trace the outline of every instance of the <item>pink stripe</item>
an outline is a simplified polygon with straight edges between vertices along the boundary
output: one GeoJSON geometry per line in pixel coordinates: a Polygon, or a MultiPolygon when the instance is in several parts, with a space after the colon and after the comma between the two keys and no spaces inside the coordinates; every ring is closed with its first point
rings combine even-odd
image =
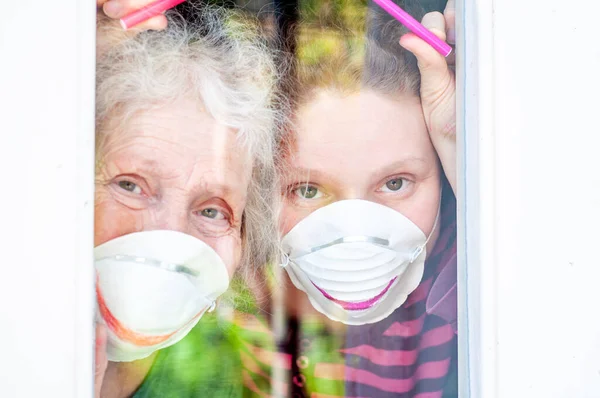
{"type": "Polygon", "coordinates": [[[426,315],[426,313],[416,319],[411,321],[401,322],[395,322],[382,334],[385,336],[392,336],[411,337],[416,335],[420,333],[423,327],[426,315]]]}
{"type": "Polygon", "coordinates": [[[343,353],[356,355],[367,359],[375,364],[385,366],[408,366],[412,365],[416,362],[418,355],[418,350],[387,350],[377,349],[368,345],[360,345],[362,346],[354,347],[349,349],[339,350],[343,353]]]}
{"type": "Polygon", "coordinates": [[[413,379],[391,379],[378,376],[368,371],[347,367],[344,365],[319,363],[315,367],[315,377],[333,380],[341,380],[352,381],[368,385],[379,389],[385,391],[401,393],[406,392],[412,389],[414,385],[413,379]]]}
{"type": "Polygon", "coordinates": [[[255,374],[257,374],[265,378],[270,381],[271,381],[271,379],[269,375],[268,375],[264,372],[263,371],[258,364],[250,355],[243,351],[240,351],[241,361],[245,368],[246,369],[255,374]]]}
{"type": "Polygon", "coordinates": [[[450,324],[447,324],[428,331],[424,333],[421,339],[419,346],[422,349],[442,345],[451,341],[454,336],[454,332],[450,324]]]}
{"type": "Polygon", "coordinates": [[[251,354],[260,362],[268,366],[280,367],[288,370],[291,369],[291,354],[275,353],[271,352],[250,344],[244,341],[244,345],[251,354]]]}
{"type": "MultiPolygon", "coordinates": [[[[240,351],[242,363],[245,367],[245,371],[249,371],[253,373],[261,376],[270,382],[271,387],[273,391],[278,392],[279,396],[283,396],[288,389],[288,384],[284,382],[278,380],[274,380],[267,374],[263,371],[255,360],[248,354],[242,350],[240,351]]],[[[252,385],[253,387],[258,389],[253,380],[250,374],[248,373],[250,377],[248,388],[252,389],[252,385]]]]}
{"type": "Polygon", "coordinates": [[[320,378],[332,380],[344,380],[345,374],[345,365],[341,364],[317,363],[315,366],[314,374],[316,378],[320,378]]]}
{"type": "Polygon", "coordinates": [[[443,391],[439,390],[441,391],[432,392],[420,393],[414,396],[413,398],[441,398],[442,396],[443,391]]]}
{"type": "Polygon", "coordinates": [[[345,380],[368,385],[383,391],[398,393],[405,393],[411,390],[418,380],[426,378],[439,378],[443,377],[447,374],[450,363],[450,358],[440,361],[426,363],[418,367],[413,377],[405,379],[392,379],[379,376],[369,371],[347,367],[344,365],[319,363],[315,367],[315,377],[333,380],[345,380]]]}
{"type": "Polygon", "coordinates": [[[253,315],[241,314],[236,312],[235,314],[234,323],[244,329],[253,332],[266,334],[270,336],[274,334],[261,322],[253,315]]]}
{"type": "Polygon", "coordinates": [[[342,398],[340,397],[349,398],[370,398],[368,397],[364,397],[348,396],[344,395],[344,396],[322,394],[316,393],[312,393],[310,397],[311,398],[342,398]]]}
{"type": "Polygon", "coordinates": [[[348,372],[346,374],[346,380],[369,385],[378,389],[385,391],[399,393],[404,393],[409,391],[413,388],[415,383],[413,379],[393,379],[381,377],[368,371],[351,368],[347,368],[348,372]]]}
{"type": "Polygon", "coordinates": [[[447,375],[450,364],[450,358],[439,361],[425,363],[417,368],[414,378],[418,380],[425,379],[435,379],[444,377],[447,375]]]}
{"type": "Polygon", "coordinates": [[[256,394],[262,397],[266,398],[270,398],[270,396],[259,389],[250,375],[246,370],[243,370],[243,381],[244,385],[256,394]]]}
{"type": "Polygon", "coordinates": [[[403,305],[404,309],[420,301],[425,300],[429,293],[432,283],[432,278],[429,278],[421,283],[408,297],[407,301],[403,305]]]}

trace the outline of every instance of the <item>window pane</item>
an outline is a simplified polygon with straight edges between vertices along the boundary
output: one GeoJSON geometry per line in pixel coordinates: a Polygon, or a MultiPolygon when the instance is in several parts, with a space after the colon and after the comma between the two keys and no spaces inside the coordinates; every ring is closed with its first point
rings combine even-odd
{"type": "Polygon", "coordinates": [[[98,321],[109,333],[105,352],[109,361],[102,389],[106,395],[132,394],[136,397],[232,396],[357,397],[456,397],[458,393],[455,104],[454,61],[454,3],[441,0],[384,2],[333,0],[263,1],[214,2],[220,10],[191,1],[139,26],[167,30],[123,33],[107,2],[99,24],[97,99],[96,261],[98,321]],[[406,25],[424,36],[424,40],[409,32],[406,25]]]}

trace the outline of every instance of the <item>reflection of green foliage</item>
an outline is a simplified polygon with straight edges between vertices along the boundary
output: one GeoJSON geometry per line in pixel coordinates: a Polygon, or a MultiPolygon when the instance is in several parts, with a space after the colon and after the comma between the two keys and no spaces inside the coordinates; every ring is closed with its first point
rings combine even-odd
{"type": "Polygon", "coordinates": [[[199,323],[183,340],[171,347],[161,350],[153,367],[139,391],[135,394],[134,398],[144,398],[219,397],[242,396],[241,366],[239,352],[242,348],[241,344],[237,338],[230,339],[228,333],[228,328],[221,325],[215,316],[211,314],[205,314],[199,323]]]}
{"type": "Polygon", "coordinates": [[[333,31],[327,31],[307,30],[299,37],[298,56],[300,61],[305,65],[314,65],[325,62],[334,57],[344,57],[351,62],[362,62],[364,55],[364,41],[362,37],[356,36],[345,36],[333,31]]]}
{"type": "Polygon", "coordinates": [[[338,29],[355,30],[362,30],[364,26],[364,16],[366,12],[367,0],[300,0],[300,15],[302,24],[338,29]]]}
{"type": "Polygon", "coordinates": [[[313,88],[336,88],[343,91],[356,89],[361,80],[362,70],[364,66],[364,54],[365,40],[363,35],[348,34],[338,31],[312,28],[302,30],[298,38],[297,54],[298,60],[298,73],[302,89],[309,91],[313,88]]]}
{"type": "Polygon", "coordinates": [[[344,383],[338,380],[332,380],[315,377],[315,365],[319,363],[332,364],[344,364],[344,356],[338,351],[344,344],[344,333],[336,334],[330,332],[321,322],[306,322],[302,324],[302,338],[310,342],[309,347],[306,347],[306,351],[300,354],[307,357],[309,366],[302,371],[306,379],[306,391],[335,396],[344,396],[344,383]]]}
{"type": "Polygon", "coordinates": [[[336,51],[339,51],[340,42],[338,37],[334,35],[325,33],[325,34],[316,35],[309,43],[302,43],[305,45],[299,46],[298,56],[305,65],[313,65],[318,63],[325,57],[330,57],[334,55],[336,51]]]}
{"type": "MultiPolygon", "coordinates": [[[[133,398],[153,398],[212,397],[218,398],[235,397],[256,397],[255,393],[244,387],[242,376],[245,370],[259,390],[269,394],[273,392],[271,363],[265,363],[255,357],[251,347],[256,347],[268,352],[277,352],[276,344],[271,334],[245,329],[239,326],[220,319],[212,313],[204,315],[198,325],[181,341],[173,346],[160,351],[154,365],[139,391],[135,394],[133,398]],[[256,373],[242,366],[241,355],[251,356],[260,373],[256,373]]],[[[344,396],[344,383],[339,380],[315,378],[315,368],[318,363],[343,364],[345,359],[339,351],[344,342],[344,333],[333,333],[320,321],[314,319],[302,323],[300,339],[309,343],[300,354],[308,359],[308,366],[301,371],[306,379],[306,391],[315,392],[337,396],[344,396]]],[[[268,328],[266,320],[262,317],[263,325],[268,328]]]]}
{"type": "Polygon", "coordinates": [[[248,287],[240,278],[233,278],[229,286],[229,290],[226,294],[225,299],[231,302],[233,307],[239,311],[245,313],[252,314],[257,312],[257,305],[255,296],[248,287]]]}
{"type": "Polygon", "coordinates": [[[300,27],[297,38],[297,48],[298,74],[300,86],[305,92],[310,93],[313,88],[334,88],[339,90],[351,92],[356,89],[360,81],[364,64],[365,31],[367,11],[367,0],[300,0],[300,27]]]}

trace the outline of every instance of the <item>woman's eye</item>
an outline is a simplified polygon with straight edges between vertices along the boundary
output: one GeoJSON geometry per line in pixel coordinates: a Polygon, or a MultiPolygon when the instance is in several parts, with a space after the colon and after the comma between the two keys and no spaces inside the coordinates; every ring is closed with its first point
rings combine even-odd
{"type": "Polygon", "coordinates": [[[388,180],[380,189],[381,191],[386,192],[396,192],[403,188],[406,185],[407,181],[403,178],[395,178],[388,180]]]}
{"type": "Polygon", "coordinates": [[[216,209],[212,208],[206,208],[201,211],[201,215],[207,218],[219,220],[225,219],[225,218],[224,214],[220,211],[216,209]]]}
{"type": "Polygon", "coordinates": [[[305,185],[295,189],[294,191],[296,195],[304,199],[314,199],[319,198],[323,195],[322,194],[316,187],[309,185],[305,185]]]}
{"type": "Polygon", "coordinates": [[[124,180],[118,182],[119,187],[129,192],[136,194],[141,194],[142,192],[140,187],[136,184],[130,181],[124,180]]]}

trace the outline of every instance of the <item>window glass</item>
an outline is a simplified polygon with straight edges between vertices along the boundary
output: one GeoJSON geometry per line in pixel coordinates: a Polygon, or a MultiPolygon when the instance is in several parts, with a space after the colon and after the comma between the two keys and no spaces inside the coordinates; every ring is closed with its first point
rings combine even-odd
{"type": "Polygon", "coordinates": [[[148,18],[135,18],[135,10],[148,1],[99,1],[97,33],[95,251],[97,313],[96,394],[107,397],[457,397],[456,178],[454,47],[454,1],[436,0],[274,0],[187,2],[148,18]],[[136,25],[124,31],[118,20],[136,25]]]}

